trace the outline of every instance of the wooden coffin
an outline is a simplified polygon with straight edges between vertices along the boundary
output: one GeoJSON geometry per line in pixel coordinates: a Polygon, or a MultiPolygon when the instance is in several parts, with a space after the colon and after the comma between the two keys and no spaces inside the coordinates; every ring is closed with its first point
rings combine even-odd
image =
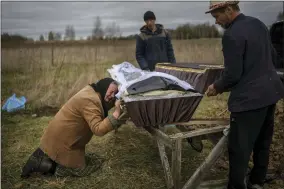
{"type": "Polygon", "coordinates": [[[209,85],[210,85],[220,77],[224,69],[222,65],[211,64],[193,63],[178,63],[174,64],[164,63],[160,63],[156,65],[156,67],[155,71],[160,72],[167,73],[187,82],[193,86],[199,93],[204,94],[206,91],[209,85]]]}

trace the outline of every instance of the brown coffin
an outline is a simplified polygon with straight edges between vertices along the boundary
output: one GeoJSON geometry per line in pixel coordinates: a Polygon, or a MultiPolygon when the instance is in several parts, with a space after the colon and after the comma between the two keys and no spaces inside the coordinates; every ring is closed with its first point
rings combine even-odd
{"type": "Polygon", "coordinates": [[[202,95],[198,93],[186,92],[186,94],[171,97],[167,96],[143,97],[138,95],[134,95],[128,96],[123,99],[129,116],[134,124],[138,127],[145,127],[143,128],[152,127],[156,127],[160,126],[162,127],[167,124],[170,124],[176,122],[188,122],[191,118],[199,104],[202,98],[202,95]]]}
{"type": "Polygon", "coordinates": [[[160,72],[167,73],[187,82],[193,86],[199,93],[204,94],[206,91],[209,85],[210,85],[220,77],[223,71],[223,66],[221,65],[212,64],[192,63],[181,63],[173,64],[165,63],[161,63],[156,65],[156,67],[155,71],[160,72]]]}

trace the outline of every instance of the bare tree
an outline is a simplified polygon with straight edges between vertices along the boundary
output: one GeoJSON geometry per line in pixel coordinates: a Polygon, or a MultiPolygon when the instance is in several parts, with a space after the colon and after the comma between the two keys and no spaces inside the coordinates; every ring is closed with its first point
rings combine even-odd
{"type": "Polygon", "coordinates": [[[41,34],[39,38],[40,41],[44,41],[44,36],[41,34]]]}
{"type": "Polygon", "coordinates": [[[65,33],[64,40],[75,40],[75,30],[73,26],[71,25],[67,25],[65,29],[65,33]]]}
{"type": "Polygon", "coordinates": [[[92,39],[102,38],[104,35],[104,31],[103,33],[101,18],[98,16],[97,15],[94,25],[94,29],[92,31],[92,39]]]}
{"type": "Polygon", "coordinates": [[[70,37],[70,27],[68,24],[65,29],[65,31],[64,40],[68,40],[70,37]]]}
{"type": "Polygon", "coordinates": [[[55,40],[60,41],[61,39],[61,33],[57,32],[55,35],[55,40]]]}
{"type": "Polygon", "coordinates": [[[116,36],[120,38],[122,36],[122,32],[119,25],[117,25],[116,28],[116,36]]]}
{"type": "Polygon", "coordinates": [[[75,40],[75,30],[73,26],[70,27],[70,31],[71,37],[70,35],[71,39],[71,40],[75,40]]]}
{"type": "Polygon", "coordinates": [[[48,40],[50,41],[54,40],[54,34],[51,30],[48,34],[48,40]]]}
{"type": "Polygon", "coordinates": [[[112,22],[112,23],[108,25],[105,29],[105,36],[108,38],[120,37],[121,35],[120,28],[118,24],[117,26],[115,22],[112,22]]]}

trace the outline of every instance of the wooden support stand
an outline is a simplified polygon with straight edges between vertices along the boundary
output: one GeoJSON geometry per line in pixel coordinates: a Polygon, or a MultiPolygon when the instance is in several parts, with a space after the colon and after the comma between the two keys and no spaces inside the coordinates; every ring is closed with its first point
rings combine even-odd
{"type": "MultiPolygon", "coordinates": [[[[182,139],[194,137],[200,137],[204,139],[210,138],[210,136],[222,133],[227,127],[228,129],[229,121],[227,120],[207,120],[193,120],[189,122],[185,123],[175,123],[181,125],[196,125],[200,124],[205,125],[217,125],[219,126],[209,128],[183,132],[171,135],[167,135],[160,129],[150,128],[148,131],[156,138],[159,150],[161,160],[165,175],[166,184],[168,189],[197,189],[201,187],[201,183],[204,178],[205,174],[209,171],[212,166],[224,152],[226,149],[227,135],[221,135],[221,139],[217,143],[205,160],[185,184],[184,186],[180,186],[181,176],[182,139]],[[172,151],[171,168],[165,150],[165,146],[170,147],[172,151]]],[[[202,188],[206,187],[207,184],[204,183],[202,188]]]]}

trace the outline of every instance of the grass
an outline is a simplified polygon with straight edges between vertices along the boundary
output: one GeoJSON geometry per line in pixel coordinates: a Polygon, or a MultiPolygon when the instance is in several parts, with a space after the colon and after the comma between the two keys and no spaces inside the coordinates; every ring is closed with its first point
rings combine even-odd
{"type": "MultiPolygon", "coordinates": [[[[102,170],[88,177],[76,179],[69,178],[65,179],[53,178],[43,179],[35,177],[27,180],[21,180],[19,176],[22,166],[25,162],[32,151],[38,146],[41,135],[49,122],[53,117],[49,116],[34,118],[29,114],[19,115],[8,115],[7,113],[3,115],[2,124],[2,188],[37,188],[41,186],[41,188],[63,188],[68,186],[68,188],[88,188],[86,187],[99,188],[165,188],[164,175],[160,160],[156,143],[150,135],[142,129],[127,125],[122,126],[117,134],[113,132],[109,133],[103,137],[93,137],[92,141],[87,146],[87,151],[96,153],[102,156],[106,159],[102,170]]],[[[182,161],[184,166],[182,171],[183,179],[183,183],[191,175],[209,152],[211,146],[209,143],[203,153],[198,153],[193,150],[184,141],[183,157],[182,161]]],[[[212,101],[206,103],[200,107],[204,107],[204,111],[211,111],[207,107],[212,101]]],[[[216,98],[214,101],[221,105],[222,108],[225,108],[225,103],[221,102],[216,98]]],[[[171,156],[168,149],[169,159],[171,156]]]]}
{"type": "MultiPolygon", "coordinates": [[[[52,118],[52,116],[45,116],[34,118],[30,115],[33,113],[11,115],[4,113],[2,120],[2,182],[2,188],[90,188],[112,189],[117,188],[129,189],[135,188],[139,189],[150,188],[166,188],[164,179],[164,175],[156,143],[152,137],[146,132],[143,129],[128,125],[124,125],[120,128],[118,133],[111,132],[103,137],[98,137],[94,136],[90,143],[87,146],[87,152],[96,153],[105,158],[105,162],[101,170],[85,178],[49,178],[43,179],[42,176],[37,177],[35,176],[23,181],[20,177],[21,168],[29,156],[38,145],[41,136],[48,123],[52,118]]],[[[200,153],[195,152],[184,140],[182,155],[182,184],[186,181],[208,154],[212,147],[210,143],[206,141],[204,151],[200,153]]],[[[205,98],[201,103],[194,117],[205,117],[209,118],[224,117],[228,117],[228,113],[218,116],[226,107],[227,94],[218,97],[205,98]]],[[[226,178],[228,169],[228,163],[220,162],[209,171],[207,179],[222,178],[226,178]]],[[[271,149],[278,148],[276,153],[283,149],[283,146],[277,145],[278,137],[283,136],[283,131],[279,122],[276,122],[276,129],[282,131],[274,136],[274,143],[271,149]]],[[[283,188],[283,181],[277,180],[268,187],[278,189],[283,188]]],[[[167,149],[168,156],[170,160],[170,151],[167,149]]],[[[272,162],[270,167],[276,164],[272,162]]],[[[175,132],[173,129],[168,132],[175,132]]],[[[276,155],[272,154],[273,158],[276,155]]],[[[276,159],[272,158],[273,162],[276,159]]]]}
{"type": "MultiPolygon", "coordinates": [[[[2,93],[2,101],[13,93],[26,96],[30,105],[34,108],[39,108],[44,106],[59,107],[69,98],[85,85],[95,81],[108,75],[106,70],[114,64],[118,64],[127,61],[136,65],[135,54],[135,41],[109,42],[101,42],[89,44],[80,43],[75,45],[71,44],[67,46],[45,44],[41,45],[30,45],[11,48],[1,48],[1,55],[2,65],[1,74],[1,83],[4,89],[2,93]]],[[[173,41],[176,58],[178,62],[208,62],[217,64],[222,62],[220,43],[220,39],[201,39],[199,40],[173,41]]]]}
{"type": "MultiPolygon", "coordinates": [[[[21,168],[29,156],[39,144],[40,138],[56,110],[62,106],[64,102],[85,85],[98,79],[107,76],[106,71],[112,65],[127,61],[137,65],[134,55],[135,43],[131,41],[127,41],[120,44],[110,44],[67,46],[61,47],[56,45],[51,62],[51,48],[47,46],[34,47],[8,48],[2,49],[1,89],[2,103],[14,92],[18,95],[25,95],[28,100],[26,110],[21,113],[10,113],[2,112],[1,126],[2,133],[1,137],[2,155],[1,180],[2,188],[70,188],[131,189],[146,189],[166,188],[163,171],[156,143],[152,137],[142,129],[129,125],[123,125],[117,134],[111,132],[103,137],[94,137],[87,146],[87,152],[96,153],[105,158],[105,162],[101,170],[85,178],[52,178],[32,177],[26,180],[20,178],[21,168]],[[38,117],[31,116],[36,113],[38,117]]],[[[213,40],[199,39],[201,40],[173,41],[176,54],[177,62],[209,62],[222,63],[220,40],[213,40]]],[[[220,96],[209,98],[204,98],[194,115],[195,118],[228,118],[228,112],[224,112],[227,106],[226,101],[229,94],[224,94],[220,96]]],[[[212,147],[209,142],[205,142],[205,150],[201,153],[196,153],[184,140],[182,155],[182,183],[186,181],[208,154],[212,147]]],[[[275,132],[271,149],[271,158],[270,167],[276,169],[280,167],[283,155],[283,123],[283,105],[279,102],[276,114],[276,121],[275,132]]],[[[226,178],[228,169],[228,162],[220,161],[210,171],[206,179],[219,178],[226,178]]],[[[283,181],[277,180],[267,187],[276,189],[283,188],[283,181]]],[[[166,150],[170,161],[170,151],[166,150]]],[[[176,132],[173,128],[168,132],[176,132]]]]}

